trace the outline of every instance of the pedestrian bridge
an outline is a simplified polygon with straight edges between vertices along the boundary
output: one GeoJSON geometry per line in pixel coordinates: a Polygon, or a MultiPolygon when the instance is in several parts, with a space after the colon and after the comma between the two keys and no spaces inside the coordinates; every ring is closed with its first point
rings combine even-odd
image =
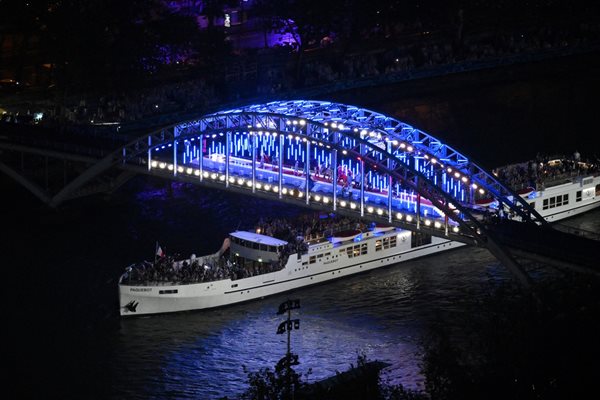
{"type": "MultiPolygon", "coordinates": [[[[523,223],[533,226],[546,224],[543,218],[520,196],[468,157],[434,137],[414,127],[388,116],[355,106],[322,101],[296,100],[255,104],[216,112],[145,133],[100,158],[89,157],[88,167],[52,197],[3,162],[0,168],[54,206],[70,198],[89,182],[111,169],[123,170],[126,177],[141,173],[207,186],[366,219],[488,248],[523,281],[528,280],[519,266],[484,224],[481,203],[495,202],[523,223]]],[[[27,152],[27,148],[21,145],[19,151],[27,152]]],[[[11,143],[2,143],[6,150],[11,143]]]]}

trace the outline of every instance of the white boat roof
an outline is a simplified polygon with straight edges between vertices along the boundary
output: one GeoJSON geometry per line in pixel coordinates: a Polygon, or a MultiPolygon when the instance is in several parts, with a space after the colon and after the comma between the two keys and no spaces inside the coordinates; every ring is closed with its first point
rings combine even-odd
{"type": "Polygon", "coordinates": [[[257,243],[273,246],[280,246],[287,245],[286,241],[281,240],[268,236],[246,231],[236,231],[229,234],[232,236],[241,239],[257,243]]]}

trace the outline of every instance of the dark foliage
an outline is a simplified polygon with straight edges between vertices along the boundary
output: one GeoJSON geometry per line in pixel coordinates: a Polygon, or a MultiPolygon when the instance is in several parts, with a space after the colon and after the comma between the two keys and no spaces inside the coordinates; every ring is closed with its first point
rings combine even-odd
{"type": "Polygon", "coordinates": [[[498,399],[555,399],[574,398],[595,389],[598,371],[595,367],[600,349],[598,339],[600,332],[600,285],[595,278],[588,281],[588,277],[576,276],[566,276],[558,282],[540,283],[537,289],[537,300],[506,286],[495,290],[484,302],[466,305],[472,311],[469,315],[444,317],[433,331],[425,351],[423,372],[426,377],[426,390],[432,399],[456,399],[475,398],[498,399]]]}

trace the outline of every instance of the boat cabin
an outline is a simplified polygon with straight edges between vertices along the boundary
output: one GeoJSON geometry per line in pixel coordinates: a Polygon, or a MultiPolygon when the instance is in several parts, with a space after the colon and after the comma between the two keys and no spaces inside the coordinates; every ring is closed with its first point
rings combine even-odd
{"type": "Polygon", "coordinates": [[[232,260],[235,260],[238,265],[247,266],[250,264],[259,264],[276,262],[277,264],[280,260],[280,257],[288,243],[285,241],[268,236],[246,231],[237,231],[230,234],[230,249],[232,260]]]}

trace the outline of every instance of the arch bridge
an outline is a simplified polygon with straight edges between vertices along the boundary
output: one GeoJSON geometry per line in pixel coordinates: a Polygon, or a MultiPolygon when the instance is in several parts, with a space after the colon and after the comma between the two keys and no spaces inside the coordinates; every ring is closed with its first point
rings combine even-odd
{"type": "MultiPolygon", "coordinates": [[[[123,145],[94,162],[53,197],[43,197],[53,206],[58,205],[91,180],[116,166],[130,176],[134,173],[144,173],[228,190],[390,224],[410,230],[486,247],[524,283],[528,282],[527,276],[510,254],[499,244],[483,222],[483,209],[477,204],[494,202],[523,222],[531,224],[546,224],[545,220],[522,198],[471,159],[434,137],[414,127],[388,116],[359,107],[322,101],[295,100],[251,105],[216,112],[149,132],[123,145]]],[[[3,164],[5,172],[15,173],[3,164]]]]}

